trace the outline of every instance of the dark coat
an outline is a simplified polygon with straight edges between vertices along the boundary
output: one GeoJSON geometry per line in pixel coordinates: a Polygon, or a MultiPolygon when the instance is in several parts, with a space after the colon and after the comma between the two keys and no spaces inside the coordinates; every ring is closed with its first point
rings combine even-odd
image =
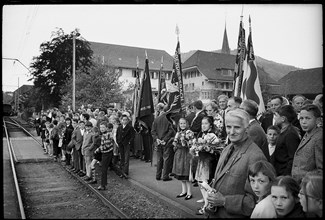
{"type": "Polygon", "coordinates": [[[134,139],[135,132],[134,129],[130,123],[128,123],[123,129],[123,125],[121,125],[117,128],[116,139],[117,144],[121,146],[124,145],[130,145],[131,143],[134,139]]]}
{"type": "Polygon", "coordinates": [[[167,119],[166,114],[167,113],[163,113],[155,119],[152,125],[152,129],[151,134],[154,141],[156,142],[157,139],[163,140],[167,143],[171,144],[173,139],[175,135],[175,131],[174,131],[172,123],[167,119]]]}
{"type": "Polygon", "coordinates": [[[197,116],[193,119],[191,124],[190,125],[190,130],[194,132],[195,136],[197,136],[197,135],[201,130],[201,125],[202,119],[206,116],[208,115],[206,113],[203,109],[197,116]]]}
{"type": "Polygon", "coordinates": [[[276,147],[274,153],[274,164],[273,164],[277,174],[277,176],[282,175],[291,175],[292,166],[293,162],[294,155],[297,149],[300,142],[300,139],[297,131],[295,127],[291,125],[289,125],[286,130],[279,134],[278,139],[277,137],[276,147]]]}
{"type": "Polygon", "coordinates": [[[261,126],[266,134],[267,132],[267,128],[272,125],[273,125],[273,113],[268,112],[264,114],[263,114],[260,119],[259,121],[261,122],[261,126]]]}
{"type": "Polygon", "coordinates": [[[261,126],[258,121],[255,120],[251,122],[248,127],[248,134],[257,145],[262,151],[269,162],[270,162],[270,157],[269,153],[268,144],[265,132],[261,126]]]}

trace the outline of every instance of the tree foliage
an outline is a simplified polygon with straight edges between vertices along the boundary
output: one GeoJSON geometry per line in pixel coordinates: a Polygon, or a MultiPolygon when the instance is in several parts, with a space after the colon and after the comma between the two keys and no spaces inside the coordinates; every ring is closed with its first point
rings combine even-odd
{"type": "MultiPolygon", "coordinates": [[[[110,103],[123,103],[125,98],[122,93],[122,85],[119,81],[120,74],[116,70],[116,68],[98,63],[94,63],[93,67],[90,69],[89,73],[78,71],[76,75],[76,89],[75,87],[76,95],[76,110],[82,105],[92,104],[94,108],[108,107],[110,103]]],[[[70,79],[62,89],[65,94],[62,99],[62,109],[65,109],[69,104],[71,107],[72,101],[72,79],[70,79]]]]}
{"type": "MultiPolygon", "coordinates": [[[[38,56],[33,58],[33,61],[30,66],[32,70],[32,80],[34,80],[34,86],[40,90],[38,90],[39,94],[37,98],[41,102],[46,103],[46,106],[59,106],[63,95],[62,88],[71,77],[72,79],[73,50],[73,36],[80,33],[77,29],[69,34],[65,34],[62,29],[58,29],[57,31],[52,33],[52,40],[45,42],[40,45],[41,54],[38,56]]],[[[91,50],[89,42],[79,37],[75,40],[76,50],[76,57],[75,61],[76,69],[77,70],[87,73],[93,64],[92,63],[92,59],[93,51],[91,50]]]]}

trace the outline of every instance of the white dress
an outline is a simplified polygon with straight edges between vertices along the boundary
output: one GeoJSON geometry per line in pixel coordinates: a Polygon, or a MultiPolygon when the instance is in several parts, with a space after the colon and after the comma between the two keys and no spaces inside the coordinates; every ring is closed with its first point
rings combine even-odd
{"type": "Polygon", "coordinates": [[[277,218],[276,212],[273,204],[271,199],[271,195],[269,195],[266,197],[258,203],[256,205],[251,215],[251,218],[277,218]]]}

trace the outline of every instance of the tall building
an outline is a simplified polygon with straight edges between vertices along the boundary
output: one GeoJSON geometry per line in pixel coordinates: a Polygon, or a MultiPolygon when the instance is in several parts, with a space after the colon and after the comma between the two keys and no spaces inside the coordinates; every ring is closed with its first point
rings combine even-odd
{"type": "Polygon", "coordinates": [[[226,23],[225,26],[223,40],[222,46],[221,53],[228,54],[230,54],[230,49],[228,41],[226,26],[226,23]]]}

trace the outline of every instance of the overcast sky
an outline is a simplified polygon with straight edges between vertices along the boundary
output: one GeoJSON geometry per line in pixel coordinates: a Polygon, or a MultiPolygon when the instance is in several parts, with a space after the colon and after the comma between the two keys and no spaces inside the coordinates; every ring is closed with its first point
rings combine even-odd
{"type": "MultiPolygon", "coordinates": [[[[28,67],[32,61],[33,57],[40,55],[40,44],[51,40],[51,32],[55,31],[57,27],[63,29],[65,33],[69,33],[76,28],[80,29],[81,36],[89,41],[130,46],[166,50],[171,56],[175,52],[177,37],[175,31],[176,23],[179,27],[180,32],[179,39],[182,53],[192,50],[200,50],[209,51],[221,49],[225,25],[226,25],[230,49],[235,49],[237,44],[240,17],[243,10],[243,20],[246,31],[246,43],[248,34],[249,24],[248,19],[251,15],[254,52],[257,56],[280,63],[295,66],[301,68],[323,67],[322,4],[294,4],[290,5],[282,4],[257,5],[251,4],[225,4],[165,5],[150,4],[148,5],[7,5],[3,6],[2,45],[2,58],[10,58],[17,59],[28,67]]],[[[27,82],[27,77],[28,70],[18,62],[2,59],[2,91],[13,91],[17,89],[19,80],[19,85],[28,84],[32,86],[32,82],[27,82]]]]}

